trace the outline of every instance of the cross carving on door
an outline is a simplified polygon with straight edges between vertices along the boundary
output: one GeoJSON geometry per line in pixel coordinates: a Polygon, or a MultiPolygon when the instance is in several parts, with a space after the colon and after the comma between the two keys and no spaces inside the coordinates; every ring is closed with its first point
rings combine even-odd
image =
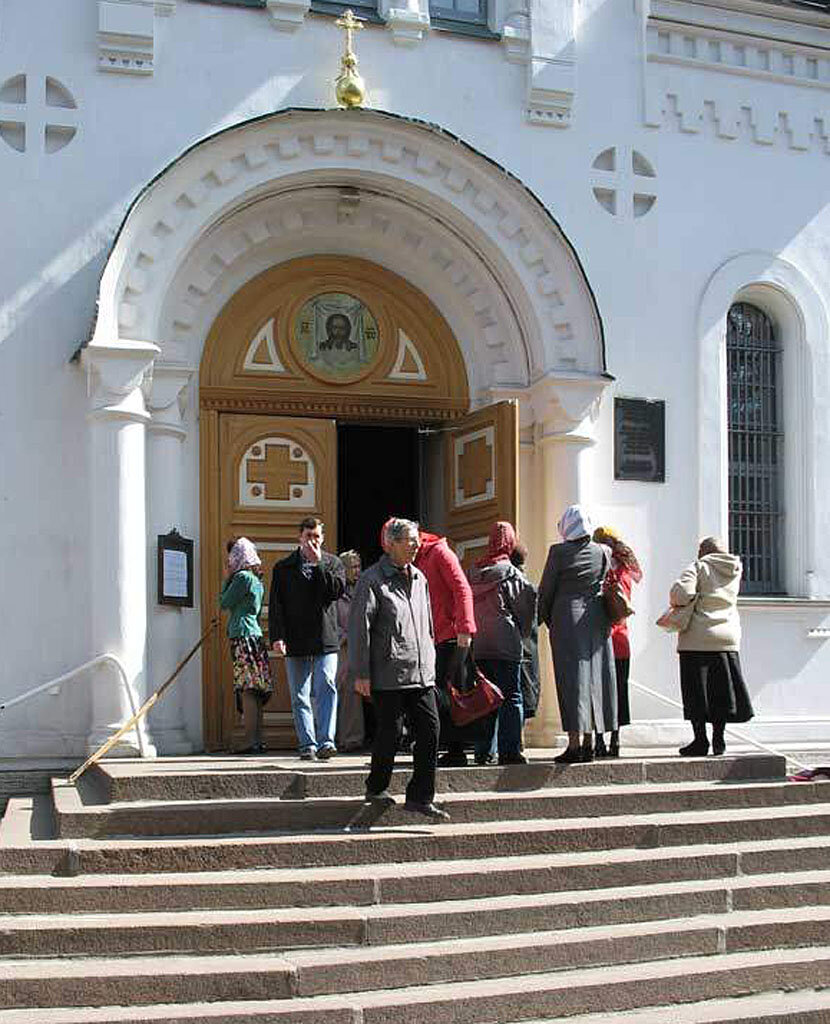
{"type": "Polygon", "coordinates": [[[460,488],[465,500],[486,493],[488,483],[493,479],[492,454],[492,449],[486,438],[480,437],[465,444],[462,452],[458,459],[458,472],[460,488]]]}
{"type": "Polygon", "coordinates": [[[289,444],[265,444],[265,460],[247,460],[247,479],[249,483],[262,484],[265,489],[265,498],[269,500],[288,500],[291,495],[291,484],[307,485],[309,475],[307,462],[290,459],[291,449],[289,444]]]}

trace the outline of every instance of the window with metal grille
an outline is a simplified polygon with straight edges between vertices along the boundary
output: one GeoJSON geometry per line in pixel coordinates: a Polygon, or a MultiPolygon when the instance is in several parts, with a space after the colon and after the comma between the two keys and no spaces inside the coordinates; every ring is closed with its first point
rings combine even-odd
{"type": "Polygon", "coordinates": [[[781,354],[771,320],[761,309],[746,303],[736,303],[730,308],[727,318],[727,363],[729,474],[729,515],[730,549],[742,557],[744,569],[742,592],[746,594],[774,594],[783,592],[783,529],[782,493],[784,448],[781,426],[781,354]]]}

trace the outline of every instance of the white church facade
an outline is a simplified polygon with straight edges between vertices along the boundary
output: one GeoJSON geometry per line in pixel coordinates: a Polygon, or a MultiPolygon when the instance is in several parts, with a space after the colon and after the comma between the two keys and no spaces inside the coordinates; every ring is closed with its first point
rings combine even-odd
{"type": "MultiPolygon", "coordinates": [[[[645,569],[631,622],[633,683],[632,713],[629,742],[657,744],[685,741],[673,640],[654,626],[672,582],[707,533],[725,536],[745,561],[742,659],[756,714],[744,730],[762,743],[815,750],[830,744],[830,12],[817,5],[744,0],[414,0],[351,5],[364,26],[354,39],[367,92],[362,109],[337,109],[333,90],[344,39],[335,22],[345,5],[306,0],[9,0],[0,8],[0,155],[5,243],[0,261],[0,491],[2,564],[0,700],[8,701],[103,654],[116,658],[137,701],[157,687],[205,632],[207,641],[139,735],[128,737],[119,750],[175,754],[228,748],[237,729],[221,629],[212,631],[226,536],[243,532],[257,542],[267,568],[291,548],[300,518],[313,513],[326,520],[330,549],[359,546],[391,512],[413,516],[449,535],[462,559],[476,558],[494,518],[516,518],[537,581],[561,511],[577,500],[631,543],[645,569]],[[193,543],[186,593],[177,603],[160,602],[158,538],[174,531],[193,543]],[[326,325],[336,313],[351,331],[341,350],[326,344],[326,325]]],[[[81,756],[108,737],[130,710],[112,659],[0,714],[2,757],[81,756]]],[[[525,734],[529,745],[552,745],[561,731],[545,645],[543,707],[525,734]]],[[[267,721],[275,742],[289,736],[284,688],[267,721]]]]}

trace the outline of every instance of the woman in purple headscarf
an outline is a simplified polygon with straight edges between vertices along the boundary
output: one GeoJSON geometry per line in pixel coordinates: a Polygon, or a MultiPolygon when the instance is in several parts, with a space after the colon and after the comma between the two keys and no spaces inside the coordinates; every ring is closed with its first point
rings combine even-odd
{"type": "Polygon", "coordinates": [[[264,704],[270,699],[272,692],[268,655],[259,621],[264,591],[261,579],[261,561],[254,545],[247,537],[229,540],[226,573],[220,596],[220,607],[230,612],[227,629],[233,663],[233,681],[237,707],[243,717],[245,732],[245,747],[236,753],[258,753],[265,750],[262,734],[264,704]]]}
{"type": "Polygon", "coordinates": [[[617,697],[614,658],[610,634],[611,624],[606,613],[602,597],[602,584],[611,562],[610,549],[591,540],[592,528],[587,515],[579,505],[570,505],[557,525],[563,542],[550,547],[539,590],[538,619],[548,626],[553,655],[555,677],[562,725],[568,734],[568,748],[554,760],[560,763],[593,761],[593,733],[617,730],[617,697]]]}

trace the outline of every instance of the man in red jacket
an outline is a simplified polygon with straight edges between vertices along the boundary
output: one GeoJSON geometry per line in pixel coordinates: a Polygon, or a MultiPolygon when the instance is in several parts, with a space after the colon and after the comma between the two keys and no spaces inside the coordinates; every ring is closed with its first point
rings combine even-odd
{"type": "MultiPolygon", "coordinates": [[[[448,706],[447,693],[449,684],[454,675],[458,658],[464,656],[476,631],[471,588],[459,561],[446,539],[421,530],[419,548],[414,564],[426,577],[428,582],[436,648],[436,685],[439,691],[439,703],[448,706]]],[[[453,736],[448,716],[442,716],[442,725],[449,728],[449,735],[441,738],[448,751],[438,760],[441,766],[464,766],[467,762],[464,744],[453,736]]]]}

